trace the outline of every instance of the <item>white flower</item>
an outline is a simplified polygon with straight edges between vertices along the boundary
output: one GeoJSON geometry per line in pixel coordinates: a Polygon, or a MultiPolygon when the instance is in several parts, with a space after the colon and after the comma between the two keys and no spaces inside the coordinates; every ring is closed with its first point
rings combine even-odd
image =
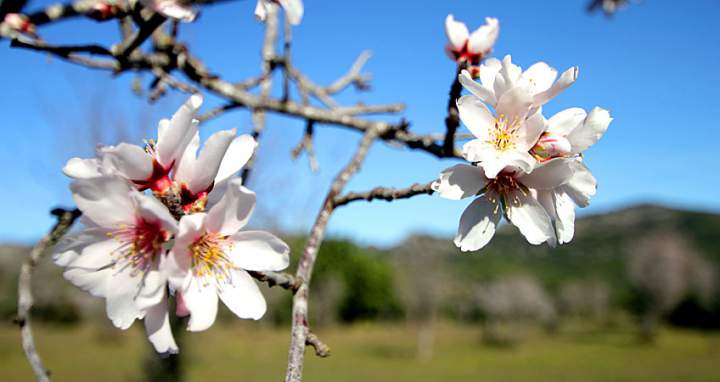
{"type": "Polygon", "coordinates": [[[554,224],[555,234],[548,242],[552,245],[556,243],[562,244],[570,241],[574,235],[575,205],[585,207],[589,204],[589,200],[596,192],[597,182],[590,172],[577,156],[598,141],[607,129],[612,120],[608,111],[596,106],[589,114],[578,108],[572,108],[559,112],[548,120],[548,130],[531,151],[540,160],[545,161],[564,156],[575,158],[571,164],[573,168],[573,175],[568,182],[555,188],[539,191],[537,197],[549,214],[554,224]]]}
{"type": "Polygon", "coordinates": [[[187,330],[200,331],[209,328],[216,319],[218,296],[231,311],[241,318],[259,319],[265,314],[266,303],[258,287],[247,271],[278,271],[287,267],[289,260],[289,248],[283,241],[269,233],[261,231],[240,231],[247,223],[255,205],[255,194],[241,185],[241,179],[233,179],[228,183],[225,194],[207,213],[198,213],[182,216],[179,225],[179,231],[168,259],[168,272],[170,286],[183,302],[183,308],[191,314],[187,330]]]}
{"type": "Polygon", "coordinates": [[[125,180],[114,177],[103,176],[90,179],[77,180],[70,185],[77,207],[83,212],[84,231],[66,238],[55,250],[54,261],[65,268],[64,277],[75,285],[95,296],[106,298],[106,313],[116,327],[126,329],[137,319],[145,318],[145,326],[150,341],[159,353],[177,353],[178,349],[171,334],[168,317],[166,295],[166,276],[162,269],[165,244],[177,230],[176,222],[163,205],[151,196],[145,195],[132,188],[125,180]]]}
{"type": "Polygon", "coordinates": [[[149,189],[158,192],[163,192],[172,185],[169,174],[177,165],[190,142],[196,136],[198,129],[198,121],[193,118],[203,101],[202,96],[197,94],[190,97],[173,116],[170,120],[164,119],[160,121],[158,129],[158,138],[157,143],[150,141],[146,148],[135,145],[124,143],[114,146],[102,146],[97,149],[98,159],[87,159],[73,158],[69,160],[63,170],[67,176],[77,179],[88,179],[109,174],[114,174],[122,177],[135,184],[140,190],[149,189]]]}
{"type": "Polygon", "coordinates": [[[29,18],[25,15],[17,13],[7,13],[0,25],[0,35],[12,38],[16,38],[17,36],[22,34],[37,38],[35,31],[35,25],[30,22],[29,18]]]}
{"type": "Polygon", "coordinates": [[[531,108],[532,100],[528,93],[522,88],[515,88],[503,94],[495,109],[495,116],[474,94],[461,97],[457,103],[460,118],[467,127],[476,138],[463,146],[463,154],[466,160],[478,163],[484,169],[486,178],[493,178],[505,168],[511,166],[519,169],[526,173],[532,171],[536,161],[529,152],[545,129],[545,119],[539,111],[535,111],[532,115],[527,115],[531,108]]]}
{"type": "Polygon", "coordinates": [[[480,27],[471,34],[464,23],[456,21],[451,13],[446,17],[445,24],[445,28],[449,43],[447,46],[447,51],[450,57],[459,63],[465,62],[471,65],[478,65],[482,59],[490,53],[497,39],[499,32],[499,23],[498,19],[489,17],[485,18],[486,24],[480,27]]]}
{"type": "Polygon", "coordinates": [[[183,207],[186,213],[195,210],[203,210],[206,206],[214,204],[222,196],[227,183],[248,161],[252,155],[256,146],[256,142],[252,136],[246,134],[235,138],[236,128],[215,133],[206,141],[202,150],[198,156],[199,138],[197,132],[181,157],[176,170],[171,177],[173,181],[179,188],[183,207]]]}
{"type": "Polygon", "coordinates": [[[482,169],[472,165],[458,164],[443,171],[437,181],[431,187],[444,198],[458,200],[463,198],[479,196],[466,208],[461,217],[458,232],[453,242],[463,251],[475,251],[485,246],[492,238],[503,213],[510,222],[515,225],[530,243],[535,245],[550,241],[554,234],[551,218],[536,198],[537,192],[555,189],[567,183],[573,175],[575,159],[559,158],[540,165],[528,174],[513,168],[508,168],[493,179],[487,178],[482,169]]]}
{"type": "Polygon", "coordinates": [[[284,9],[288,21],[293,25],[299,25],[302,19],[304,11],[303,0],[258,0],[255,9],[255,15],[258,20],[263,21],[266,19],[269,7],[272,7],[278,5],[284,9]]]}
{"type": "Polygon", "coordinates": [[[490,105],[495,107],[504,94],[518,87],[524,89],[531,97],[533,106],[538,107],[546,103],[575,82],[578,75],[578,68],[574,67],[565,71],[556,82],[557,71],[542,61],[531,65],[525,72],[518,66],[513,64],[510,55],[506,55],[502,61],[492,58],[485,61],[480,67],[479,73],[480,83],[474,81],[470,72],[463,71],[459,78],[462,85],[469,91],[490,105]]]}
{"type": "Polygon", "coordinates": [[[140,0],[144,6],[166,17],[185,22],[191,22],[196,18],[196,13],[189,4],[189,2],[184,2],[180,0],[140,0]]]}

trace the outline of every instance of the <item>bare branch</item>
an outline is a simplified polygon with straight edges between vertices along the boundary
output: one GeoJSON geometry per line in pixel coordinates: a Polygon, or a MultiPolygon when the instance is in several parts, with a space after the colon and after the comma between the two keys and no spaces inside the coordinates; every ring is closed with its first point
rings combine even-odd
{"type": "Polygon", "coordinates": [[[323,358],[330,356],[331,351],[330,347],[321,341],[318,336],[311,332],[309,332],[306,339],[306,346],[312,346],[315,350],[316,356],[323,358]]]}
{"type": "Polygon", "coordinates": [[[300,288],[301,280],[297,278],[292,275],[286,273],[270,272],[248,271],[249,274],[258,281],[266,283],[270,287],[278,286],[285,289],[292,291],[294,293],[300,288]]]}
{"type": "Polygon", "coordinates": [[[446,134],[444,140],[443,147],[444,153],[451,156],[455,148],[455,133],[460,124],[459,113],[457,105],[457,100],[460,96],[462,91],[462,86],[459,80],[460,73],[466,68],[466,64],[459,64],[457,70],[456,75],[455,75],[450,89],[447,110],[447,116],[445,120],[446,130],[446,134]]]}
{"type": "Polygon", "coordinates": [[[369,76],[361,73],[362,69],[372,55],[370,51],[363,51],[353,64],[347,74],[336,81],[324,90],[329,94],[334,94],[339,92],[348,86],[354,83],[362,89],[367,89],[368,87],[369,76]]]}
{"type": "Polygon", "coordinates": [[[74,222],[80,215],[79,209],[71,210],[56,209],[51,212],[57,217],[57,222],[46,236],[35,245],[25,262],[21,265],[18,284],[18,309],[16,321],[21,330],[22,344],[25,354],[36,376],[38,381],[45,382],[49,381],[49,373],[44,367],[35,347],[31,324],[31,309],[33,304],[32,285],[32,273],[35,267],[45,252],[57,243],[57,242],[71,227],[74,222]]]}
{"type": "Polygon", "coordinates": [[[391,201],[410,198],[417,195],[425,194],[430,195],[434,192],[431,187],[432,182],[424,184],[416,183],[409,187],[400,189],[392,188],[377,187],[369,191],[360,193],[354,192],[350,192],[342,196],[335,197],[334,202],[335,208],[348,204],[354,201],[364,200],[369,202],[378,199],[387,201],[391,201]]]}

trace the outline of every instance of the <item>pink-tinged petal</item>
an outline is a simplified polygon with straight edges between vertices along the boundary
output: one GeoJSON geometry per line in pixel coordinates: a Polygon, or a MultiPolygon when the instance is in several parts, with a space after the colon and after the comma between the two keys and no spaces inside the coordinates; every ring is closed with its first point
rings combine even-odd
{"type": "Polygon", "coordinates": [[[600,139],[607,129],[612,120],[612,118],[607,110],[595,106],[587,116],[582,126],[572,131],[567,137],[571,144],[573,153],[578,154],[582,152],[594,144],[600,139]]]}
{"type": "Polygon", "coordinates": [[[548,127],[547,131],[551,133],[566,137],[574,130],[580,127],[588,114],[583,109],[579,108],[569,108],[557,113],[550,118],[547,122],[548,127]]]}
{"type": "Polygon", "coordinates": [[[220,298],[229,309],[240,318],[257,320],[261,318],[266,311],[266,303],[264,298],[254,280],[243,270],[236,269],[231,271],[231,282],[223,285],[218,290],[218,294],[220,298]]]}
{"type": "Polygon", "coordinates": [[[169,125],[159,129],[158,134],[158,140],[156,148],[158,162],[166,168],[170,166],[175,162],[179,161],[187,146],[191,141],[195,135],[198,129],[197,122],[193,120],[195,114],[199,109],[203,102],[203,97],[199,94],[194,94],[179,108],[170,121],[169,125]]]}
{"type": "Polygon", "coordinates": [[[486,186],[489,180],[485,176],[482,169],[473,165],[458,164],[442,171],[438,180],[432,183],[432,189],[442,197],[447,199],[456,200],[476,195],[486,186]]]}
{"type": "Polygon", "coordinates": [[[468,49],[472,53],[485,54],[492,49],[499,35],[499,19],[487,17],[485,20],[486,24],[480,27],[469,36],[468,49]]]}
{"type": "Polygon", "coordinates": [[[193,175],[188,181],[188,185],[191,192],[196,193],[205,191],[212,186],[226,152],[236,134],[236,129],[231,129],[218,132],[209,137],[205,143],[199,155],[193,171],[193,175]]]}
{"type": "Polygon", "coordinates": [[[98,159],[94,158],[89,159],[71,158],[62,169],[63,173],[70,178],[81,179],[88,179],[102,176],[101,168],[98,159]]]}
{"type": "Polygon", "coordinates": [[[244,134],[233,139],[224,156],[220,165],[220,167],[215,178],[215,185],[227,180],[239,172],[251,158],[255,150],[257,143],[253,137],[247,134],[244,134]]]}
{"type": "Polygon", "coordinates": [[[461,217],[457,234],[454,240],[455,245],[463,251],[475,251],[480,249],[487,245],[494,235],[497,225],[500,220],[502,213],[500,209],[499,201],[496,194],[484,194],[476,199],[466,208],[461,217]]]}
{"type": "Polygon", "coordinates": [[[172,179],[181,184],[185,183],[186,185],[193,177],[197,162],[197,155],[200,144],[199,132],[196,132],[194,136],[188,144],[175,167],[175,172],[172,179]]]}
{"type": "Polygon", "coordinates": [[[181,291],[187,287],[188,277],[192,270],[192,259],[190,250],[190,246],[204,234],[205,230],[206,213],[197,213],[183,216],[178,225],[178,231],[172,248],[168,255],[161,260],[161,268],[166,272],[171,289],[181,291]]]}
{"type": "Polygon", "coordinates": [[[121,175],[129,180],[138,181],[147,180],[151,178],[153,171],[153,159],[151,155],[147,153],[144,149],[138,146],[125,143],[122,143],[116,146],[107,146],[99,148],[99,155],[101,155],[101,160],[111,166],[121,175]]]}
{"type": "Polygon", "coordinates": [[[146,221],[151,222],[157,222],[169,233],[173,234],[177,232],[177,222],[170,213],[165,205],[155,198],[139,192],[133,191],[129,194],[137,206],[137,215],[146,221]]]}
{"type": "Polygon", "coordinates": [[[530,244],[537,245],[543,243],[554,237],[554,232],[550,217],[540,203],[529,193],[518,190],[506,196],[508,200],[506,212],[507,216],[511,223],[517,227],[530,244]]]}
{"type": "Polygon", "coordinates": [[[78,180],[70,184],[70,188],[73,195],[73,199],[78,207],[83,213],[85,218],[88,219],[98,226],[103,227],[116,229],[121,224],[135,224],[135,206],[129,195],[130,195],[131,188],[127,182],[118,178],[105,176],[92,179],[84,180],[78,180]]]}
{"type": "Polygon", "coordinates": [[[538,111],[533,114],[526,119],[522,128],[518,132],[515,150],[522,151],[528,151],[536,144],[547,127],[546,121],[539,109],[538,111]]]}
{"type": "Polygon", "coordinates": [[[246,225],[254,209],[256,197],[254,192],[251,191],[243,186],[241,179],[233,179],[228,184],[227,190],[218,203],[209,210],[207,217],[206,223],[208,231],[218,233],[222,235],[230,235],[235,233],[246,225]]]}
{"type": "Polygon", "coordinates": [[[204,282],[203,280],[192,277],[187,288],[182,291],[184,301],[187,308],[190,313],[190,317],[187,328],[190,331],[202,331],[208,329],[214,322],[217,316],[218,304],[218,290],[213,282],[204,282]]]}
{"type": "Polygon", "coordinates": [[[179,350],[173,336],[169,320],[167,301],[163,300],[162,302],[148,309],[144,321],[145,330],[149,340],[153,346],[156,352],[162,355],[178,354],[179,350]]]}
{"type": "MultiPolygon", "coordinates": [[[[459,76],[459,81],[463,86],[467,90],[481,100],[488,103],[492,105],[496,103],[494,92],[491,87],[487,88],[483,85],[473,80],[471,74],[467,70],[463,70],[459,76]]],[[[482,74],[482,68],[481,71],[482,74]]]]}
{"type": "Polygon", "coordinates": [[[535,146],[531,150],[534,155],[543,159],[548,159],[560,157],[565,157],[571,155],[571,144],[567,139],[559,135],[545,132],[541,137],[535,146]]]}
{"type": "Polygon", "coordinates": [[[575,160],[570,164],[574,171],[573,176],[559,189],[566,193],[579,207],[588,207],[591,197],[595,195],[597,187],[597,182],[592,174],[583,163],[578,160],[575,160]]]}
{"type": "Polygon", "coordinates": [[[463,96],[457,100],[457,104],[460,119],[475,137],[482,140],[486,140],[489,138],[491,129],[494,127],[495,119],[493,115],[483,103],[479,99],[474,96],[463,96]]]}
{"type": "Polygon", "coordinates": [[[568,87],[574,83],[578,77],[579,71],[578,67],[573,67],[564,72],[560,77],[550,88],[545,91],[535,94],[534,99],[534,104],[538,106],[543,105],[563,91],[568,87]]]}
{"type": "Polygon", "coordinates": [[[557,158],[546,162],[536,167],[529,174],[522,174],[518,177],[518,181],[527,187],[540,190],[546,190],[553,189],[567,183],[574,173],[573,163],[576,160],[567,158],[557,158]]]}
{"type": "Polygon", "coordinates": [[[522,78],[527,81],[533,94],[548,90],[552,85],[557,77],[557,70],[551,67],[544,62],[537,62],[529,67],[526,71],[522,73],[522,78]]]}
{"type": "Polygon", "coordinates": [[[456,50],[461,50],[464,48],[467,41],[469,37],[469,31],[467,27],[464,23],[456,21],[453,15],[449,14],[446,18],[445,23],[445,31],[451,46],[456,50]]]}
{"type": "Polygon", "coordinates": [[[280,5],[284,10],[287,18],[291,25],[297,25],[301,22],[304,12],[304,6],[302,0],[279,0],[280,5]]]}
{"type": "Polygon", "coordinates": [[[289,254],[290,250],[286,243],[274,235],[270,233],[262,231],[243,231],[230,236],[233,242],[231,251],[227,254],[235,266],[246,270],[255,271],[279,271],[287,268],[289,261],[289,254]]]}
{"type": "Polygon", "coordinates": [[[529,112],[532,105],[532,98],[525,86],[516,86],[505,92],[499,98],[496,108],[496,115],[504,115],[509,121],[513,121],[515,119],[523,120],[529,112]]]}

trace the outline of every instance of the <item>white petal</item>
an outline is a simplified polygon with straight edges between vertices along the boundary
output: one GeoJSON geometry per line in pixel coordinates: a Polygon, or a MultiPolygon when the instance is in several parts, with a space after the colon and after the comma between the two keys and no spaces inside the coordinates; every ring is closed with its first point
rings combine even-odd
{"type": "Polygon", "coordinates": [[[177,222],[170,213],[165,205],[155,198],[145,194],[135,191],[131,191],[130,196],[134,201],[137,206],[137,215],[145,220],[145,221],[160,224],[162,228],[173,234],[177,232],[177,222]]]}
{"type": "Polygon", "coordinates": [[[547,122],[548,127],[547,131],[551,133],[566,137],[570,133],[577,128],[581,126],[587,115],[587,114],[582,108],[569,108],[557,113],[550,118],[547,122]]]}
{"type": "Polygon", "coordinates": [[[182,291],[184,301],[187,308],[190,313],[190,317],[187,329],[190,331],[202,331],[208,329],[214,322],[217,316],[218,302],[217,290],[213,281],[205,282],[192,277],[186,289],[182,291]]]}
{"type": "Polygon", "coordinates": [[[218,294],[220,298],[228,308],[240,318],[258,320],[263,316],[266,310],[266,303],[264,298],[254,280],[250,277],[248,273],[242,270],[232,270],[232,283],[223,285],[218,290],[218,294]]]}
{"type": "Polygon", "coordinates": [[[595,107],[587,116],[582,126],[574,130],[567,136],[572,146],[572,152],[577,154],[587,149],[600,139],[607,129],[612,120],[608,111],[599,107],[595,107]]]}
{"type": "Polygon", "coordinates": [[[473,165],[458,164],[442,171],[438,180],[432,183],[432,189],[444,198],[454,200],[459,200],[463,198],[475,195],[488,184],[488,179],[485,177],[482,169],[473,165]]]}
{"type": "Polygon", "coordinates": [[[195,164],[192,178],[188,180],[188,186],[193,193],[197,193],[205,191],[211,187],[220,167],[222,161],[229,146],[236,134],[236,128],[215,133],[206,141],[195,164]]]}
{"type": "Polygon", "coordinates": [[[574,235],[575,205],[570,197],[564,193],[555,193],[554,198],[556,213],[555,226],[559,244],[567,243],[571,241],[574,235]]]}
{"type": "Polygon", "coordinates": [[[469,38],[468,49],[470,52],[484,54],[490,51],[493,47],[498,37],[499,31],[499,23],[497,19],[488,17],[486,20],[486,24],[482,26],[472,33],[469,38]]]}
{"type": "Polygon", "coordinates": [[[173,116],[169,123],[169,126],[158,130],[158,141],[156,146],[157,158],[160,164],[167,168],[175,162],[179,161],[181,156],[185,151],[186,146],[190,143],[198,129],[197,122],[193,121],[193,117],[203,103],[203,97],[199,94],[194,94],[183,104],[173,116]]]}
{"type": "Polygon", "coordinates": [[[527,152],[523,151],[511,151],[506,151],[502,152],[498,151],[496,155],[483,158],[478,165],[484,169],[486,178],[494,179],[498,174],[504,170],[516,171],[517,170],[527,173],[532,171],[537,161],[527,152]]]}
{"type": "Polygon", "coordinates": [[[122,143],[116,146],[106,146],[99,149],[99,153],[102,157],[102,160],[107,162],[120,174],[129,180],[138,181],[148,180],[151,176],[153,171],[153,159],[144,149],[138,146],[125,143],[122,143]]]}
{"type": "Polygon", "coordinates": [[[506,213],[508,218],[520,231],[530,244],[537,245],[542,243],[555,236],[549,215],[542,206],[533,196],[528,193],[519,191],[515,191],[508,195],[508,203],[506,213]]]}
{"type": "Polygon", "coordinates": [[[469,31],[467,27],[464,23],[455,21],[453,14],[449,14],[446,18],[445,23],[445,28],[446,34],[450,43],[454,49],[459,50],[464,48],[465,44],[469,37],[469,31]]]}
{"type": "Polygon", "coordinates": [[[499,99],[496,109],[496,115],[505,115],[509,121],[513,121],[516,118],[520,120],[524,120],[532,105],[532,99],[526,87],[522,86],[517,86],[505,92],[499,99]]]}
{"type": "Polygon", "coordinates": [[[467,142],[463,145],[462,152],[463,156],[467,161],[472,162],[478,162],[483,160],[487,158],[495,157],[497,152],[495,145],[490,143],[486,140],[474,139],[467,142]]]}
{"type": "Polygon", "coordinates": [[[189,249],[192,244],[202,236],[205,231],[205,225],[206,213],[194,213],[196,214],[184,215],[180,220],[177,234],[170,253],[162,261],[161,266],[167,274],[171,289],[176,290],[182,290],[188,286],[185,284],[186,278],[191,271],[192,261],[191,254],[189,249]]]}
{"type": "Polygon", "coordinates": [[[489,136],[490,131],[493,127],[495,122],[495,118],[485,105],[480,100],[474,96],[464,96],[458,99],[457,104],[460,119],[473,134],[476,138],[483,140],[487,140],[489,136]]]}
{"type": "Polygon", "coordinates": [[[233,242],[231,252],[227,254],[235,266],[246,270],[255,271],[279,271],[287,268],[289,261],[289,247],[280,239],[270,233],[262,231],[243,231],[230,236],[233,242]]]}
{"type": "Polygon", "coordinates": [[[498,223],[501,217],[500,205],[499,207],[497,196],[485,194],[477,198],[466,208],[461,217],[457,234],[454,240],[455,245],[463,251],[475,251],[480,249],[486,245],[493,237],[498,223]]]}
{"type": "Polygon", "coordinates": [[[184,183],[188,183],[191,178],[192,180],[196,167],[198,150],[200,145],[200,141],[199,132],[196,132],[190,142],[189,142],[175,167],[175,172],[172,179],[181,184],[184,183]]]}
{"type": "Polygon", "coordinates": [[[57,266],[65,267],[77,258],[85,248],[97,242],[108,240],[105,232],[92,229],[87,229],[77,233],[65,235],[53,248],[53,261],[57,266]]]}
{"type": "Polygon", "coordinates": [[[191,22],[195,19],[196,15],[193,9],[189,6],[185,6],[181,4],[176,0],[160,0],[156,2],[156,11],[162,14],[167,17],[186,22],[191,22]]]}
{"type": "MultiPolygon", "coordinates": [[[[474,95],[479,98],[483,101],[488,103],[492,105],[496,103],[494,92],[491,87],[488,88],[481,84],[473,80],[470,74],[467,70],[463,70],[459,76],[459,81],[463,86],[467,90],[474,95]]],[[[483,70],[481,67],[481,75],[483,70]]]]}
{"type": "Polygon", "coordinates": [[[545,91],[550,88],[557,77],[557,70],[551,67],[547,64],[543,62],[537,62],[529,67],[526,71],[522,73],[522,77],[530,84],[533,94],[545,91]]]}
{"type": "Polygon", "coordinates": [[[177,354],[179,350],[172,333],[168,313],[167,301],[165,300],[149,309],[148,308],[144,321],[145,329],[149,340],[153,346],[156,352],[162,355],[177,354]]]}
{"type": "Polygon", "coordinates": [[[545,130],[547,125],[545,119],[540,111],[540,109],[524,121],[524,125],[518,133],[516,141],[516,150],[523,151],[529,151],[538,141],[545,130]]]}
{"type": "Polygon", "coordinates": [[[228,184],[227,190],[218,203],[210,209],[206,220],[207,230],[225,235],[230,235],[235,233],[246,225],[255,206],[255,193],[244,187],[242,183],[241,179],[233,179],[228,184]]]}
{"type": "Polygon", "coordinates": [[[85,244],[80,248],[75,248],[80,251],[80,255],[69,261],[63,274],[65,278],[74,285],[96,297],[105,297],[108,293],[108,281],[112,276],[115,271],[112,268],[114,261],[111,254],[120,247],[121,243],[111,239],[103,240],[85,244]]]}
{"type": "MultiPolygon", "coordinates": [[[[555,203],[555,190],[537,190],[536,194],[536,198],[542,207],[543,207],[553,223],[555,223],[557,218],[557,213],[555,203]]],[[[558,243],[558,237],[557,227],[554,230],[554,235],[547,240],[547,244],[552,247],[556,247],[558,243]]]]}
{"type": "Polygon", "coordinates": [[[71,183],[70,188],[73,195],[73,199],[78,207],[83,213],[85,218],[102,227],[113,228],[118,228],[119,224],[135,224],[135,206],[129,195],[131,190],[130,186],[123,179],[105,176],[92,179],[80,180],[71,183]]]}
{"type": "MultiPolygon", "coordinates": [[[[480,83],[486,88],[491,89],[494,95],[494,82],[497,75],[502,67],[502,62],[494,57],[492,57],[485,60],[483,64],[480,67],[480,71],[479,75],[480,79],[480,83]]],[[[490,103],[494,106],[496,101],[490,103]]]]}
{"type": "Polygon", "coordinates": [[[529,174],[523,174],[518,177],[519,182],[530,188],[546,190],[558,187],[568,182],[575,172],[573,165],[576,159],[562,158],[557,158],[546,162],[536,167],[529,174]]]}
{"type": "Polygon", "coordinates": [[[512,59],[511,55],[506,55],[502,61],[502,66],[499,72],[499,76],[495,80],[495,94],[498,99],[509,89],[513,88],[520,79],[522,72],[520,67],[512,63],[512,59]],[[501,78],[503,80],[498,82],[501,78]]]}
{"type": "Polygon", "coordinates": [[[578,67],[573,67],[564,72],[560,77],[548,90],[535,94],[534,99],[534,104],[539,106],[544,104],[564,90],[575,82],[578,76],[579,71],[578,67]]]}
{"type": "Polygon", "coordinates": [[[265,21],[268,12],[266,6],[267,6],[265,2],[267,0],[258,0],[256,4],[255,11],[255,15],[258,21],[265,21]]]}
{"type": "Polygon", "coordinates": [[[227,149],[226,153],[221,162],[220,167],[215,178],[215,183],[216,185],[228,179],[233,176],[242,169],[252,156],[256,148],[257,144],[253,137],[247,134],[245,134],[235,138],[227,149]]]}
{"type": "Polygon", "coordinates": [[[145,312],[139,308],[136,302],[136,297],[142,282],[142,275],[139,273],[133,273],[130,267],[122,270],[115,270],[107,281],[106,312],[109,317],[115,326],[123,330],[129,328],[135,320],[144,317],[145,312]]]}
{"type": "Polygon", "coordinates": [[[576,160],[571,163],[571,165],[574,171],[573,176],[561,188],[579,207],[586,207],[589,205],[590,197],[596,194],[597,182],[592,174],[582,162],[576,160]]]}
{"type": "Polygon", "coordinates": [[[63,168],[63,172],[66,176],[77,179],[87,179],[101,176],[102,175],[99,162],[96,158],[89,159],[71,158],[63,168]]]}
{"type": "Polygon", "coordinates": [[[297,25],[301,22],[304,12],[304,8],[302,0],[279,0],[280,4],[285,11],[288,21],[293,25],[297,25]]]}

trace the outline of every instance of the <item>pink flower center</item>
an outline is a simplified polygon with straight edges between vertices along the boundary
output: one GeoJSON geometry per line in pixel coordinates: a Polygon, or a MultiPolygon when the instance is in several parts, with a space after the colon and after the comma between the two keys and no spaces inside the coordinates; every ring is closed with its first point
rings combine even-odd
{"type": "Polygon", "coordinates": [[[152,222],[139,218],[135,225],[121,225],[119,229],[110,233],[106,234],[123,244],[113,253],[117,256],[116,265],[132,267],[134,272],[148,270],[156,258],[162,251],[162,246],[170,238],[170,233],[162,228],[159,222],[152,222]]]}

